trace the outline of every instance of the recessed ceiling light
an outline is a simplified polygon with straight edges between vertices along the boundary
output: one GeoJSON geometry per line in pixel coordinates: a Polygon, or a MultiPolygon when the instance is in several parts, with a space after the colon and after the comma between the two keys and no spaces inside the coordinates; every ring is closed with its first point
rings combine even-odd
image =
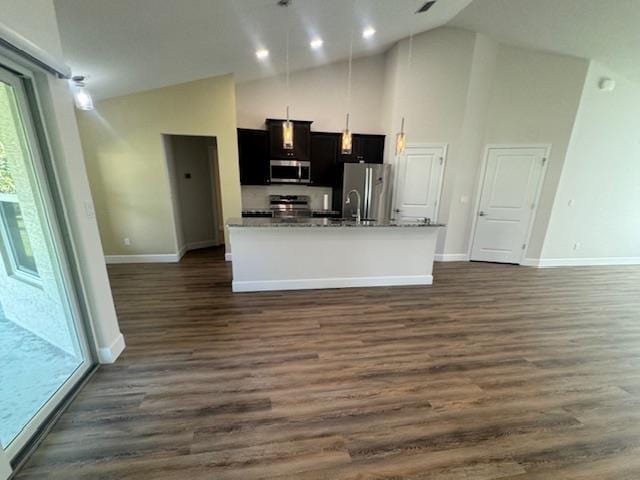
{"type": "Polygon", "coordinates": [[[256,57],[261,60],[266,59],[269,55],[269,50],[263,48],[256,50],[256,57]]]}
{"type": "Polygon", "coordinates": [[[363,38],[371,38],[376,32],[376,31],[373,27],[369,26],[364,29],[362,33],[363,38]]]}
{"type": "Polygon", "coordinates": [[[315,38],[313,38],[310,43],[311,48],[315,50],[321,48],[323,44],[323,40],[321,38],[317,37],[315,38]]]}

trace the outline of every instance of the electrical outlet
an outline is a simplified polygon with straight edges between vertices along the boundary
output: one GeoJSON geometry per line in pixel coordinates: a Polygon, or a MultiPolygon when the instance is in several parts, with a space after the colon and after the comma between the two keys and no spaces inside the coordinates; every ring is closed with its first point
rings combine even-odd
{"type": "Polygon", "coordinates": [[[126,237],[123,240],[124,245],[126,246],[130,246],[131,244],[130,238],[126,237]]]}

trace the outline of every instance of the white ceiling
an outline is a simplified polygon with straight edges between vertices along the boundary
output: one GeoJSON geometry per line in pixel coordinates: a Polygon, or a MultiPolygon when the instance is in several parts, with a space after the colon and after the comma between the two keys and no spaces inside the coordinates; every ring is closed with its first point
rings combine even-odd
{"type": "Polygon", "coordinates": [[[617,72],[633,80],[640,81],[640,0],[475,0],[452,21],[451,25],[483,33],[501,42],[516,45],[597,60],[607,65],[617,72]]]}
{"type": "MultiPolygon", "coordinates": [[[[285,33],[287,9],[276,5],[277,0],[55,0],[64,54],[75,74],[87,74],[89,88],[96,98],[105,98],[231,72],[241,81],[271,75],[284,70],[285,33]],[[268,48],[271,52],[268,62],[258,62],[254,52],[260,47],[268,48]]],[[[410,29],[420,32],[445,24],[471,2],[471,0],[441,0],[426,13],[412,15],[425,1],[417,0],[294,0],[289,10],[291,17],[291,68],[295,70],[348,58],[350,32],[354,30],[354,52],[356,56],[382,51],[398,40],[408,36],[410,29]],[[319,52],[311,51],[308,40],[316,34],[324,38],[324,48],[319,52]],[[371,25],[378,31],[370,41],[362,39],[361,32],[366,25],[371,25]]]]}

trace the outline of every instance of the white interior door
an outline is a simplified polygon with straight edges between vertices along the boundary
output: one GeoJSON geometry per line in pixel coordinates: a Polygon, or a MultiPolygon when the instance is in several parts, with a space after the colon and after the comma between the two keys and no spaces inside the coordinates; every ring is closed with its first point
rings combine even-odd
{"type": "Polygon", "coordinates": [[[437,221],[438,206],[445,160],[445,146],[408,146],[403,155],[397,157],[394,210],[394,218],[400,220],[421,221],[428,217],[433,223],[437,221]]]}
{"type": "Polygon", "coordinates": [[[545,147],[533,148],[517,147],[519,148],[488,148],[484,177],[480,195],[475,232],[471,252],[471,260],[511,263],[520,263],[525,249],[528,235],[543,174],[547,151],[545,147]]]}

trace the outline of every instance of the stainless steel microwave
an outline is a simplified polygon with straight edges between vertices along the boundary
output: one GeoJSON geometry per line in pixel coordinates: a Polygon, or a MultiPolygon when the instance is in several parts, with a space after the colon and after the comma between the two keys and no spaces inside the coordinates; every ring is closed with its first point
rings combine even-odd
{"type": "Polygon", "coordinates": [[[271,183],[294,183],[307,184],[311,183],[311,179],[310,175],[311,165],[309,161],[289,160],[270,160],[270,179],[271,183]]]}

